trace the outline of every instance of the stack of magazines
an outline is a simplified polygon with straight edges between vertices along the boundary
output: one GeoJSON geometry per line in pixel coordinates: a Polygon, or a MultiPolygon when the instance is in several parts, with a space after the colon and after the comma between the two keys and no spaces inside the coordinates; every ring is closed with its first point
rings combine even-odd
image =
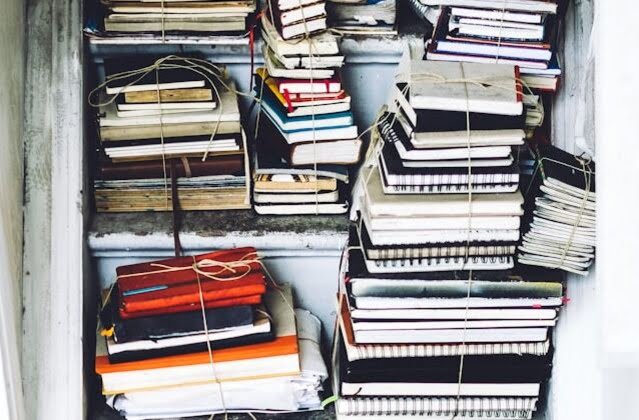
{"type": "Polygon", "coordinates": [[[511,149],[523,143],[524,111],[521,88],[513,65],[412,61],[409,85],[399,85],[395,100],[379,120],[377,136],[382,140],[360,174],[362,185],[358,218],[352,227],[348,255],[348,268],[339,298],[341,342],[335,352],[338,418],[364,416],[437,418],[466,417],[513,419],[530,419],[537,407],[551,371],[550,337],[564,296],[561,272],[540,269],[520,270],[514,262],[524,201],[519,189],[519,174],[511,149]]]}
{"type": "Polygon", "coordinates": [[[268,289],[254,248],[241,248],[200,255],[118,267],[116,285],[105,296],[96,353],[96,371],[102,379],[102,387],[108,404],[128,419],[145,419],[187,417],[237,411],[302,411],[320,408],[319,392],[327,375],[319,347],[321,325],[318,319],[305,310],[294,310],[290,286],[279,286],[268,289]]]}
{"type": "Polygon", "coordinates": [[[242,128],[234,84],[227,76],[224,68],[202,60],[169,56],[161,59],[116,61],[105,61],[106,80],[99,99],[98,122],[99,127],[98,160],[94,182],[97,211],[112,212],[141,211],[167,211],[178,207],[184,210],[208,210],[250,208],[249,183],[244,132],[242,128]]]}
{"type": "Polygon", "coordinates": [[[257,69],[255,76],[255,93],[260,102],[260,113],[256,126],[257,137],[255,175],[256,187],[254,197],[256,211],[261,214],[330,214],[345,213],[348,209],[345,185],[348,181],[347,165],[354,165],[359,161],[362,146],[351,110],[351,97],[345,90],[339,73],[344,57],[340,55],[336,37],[328,33],[313,35],[305,34],[298,40],[286,41],[283,35],[270,24],[269,16],[264,16],[263,21],[264,52],[266,67],[257,69]]]}
{"type": "Polygon", "coordinates": [[[440,6],[432,38],[426,42],[426,60],[465,61],[484,63],[500,63],[516,65],[520,68],[521,77],[530,88],[553,92],[557,89],[559,77],[561,73],[556,50],[559,27],[557,2],[553,0],[527,0],[503,2],[486,0],[420,0],[424,6],[440,6]]]}

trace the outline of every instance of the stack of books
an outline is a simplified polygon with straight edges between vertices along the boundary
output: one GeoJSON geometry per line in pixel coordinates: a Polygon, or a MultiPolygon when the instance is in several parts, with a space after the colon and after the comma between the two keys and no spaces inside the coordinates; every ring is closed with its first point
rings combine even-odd
{"type": "Polygon", "coordinates": [[[396,7],[396,0],[330,0],[327,4],[329,23],[331,27],[346,33],[352,33],[366,35],[374,35],[397,34],[396,19],[397,14],[396,7]]]}
{"type": "Polygon", "coordinates": [[[535,151],[533,176],[526,190],[526,230],[519,248],[518,260],[520,264],[531,265],[558,269],[586,276],[595,256],[596,228],[595,163],[582,161],[570,154],[550,145],[539,145],[535,151]]]}
{"type": "Polygon", "coordinates": [[[178,208],[185,210],[209,210],[250,208],[250,185],[245,135],[241,125],[237,97],[233,82],[226,76],[224,68],[200,60],[167,56],[159,65],[153,60],[105,61],[107,79],[100,100],[98,115],[99,134],[97,166],[94,183],[96,208],[101,212],[166,211],[178,208]],[[173,195],[171,188],[178,190],[173,195]]]}
{"type": "Polygon", "coordinates": [[[348,181],[348,171],[346,166],[356,164],[360,158],[362,144],[351,110],[351,97],[345,90],[338,72],[344,58],[340,55],[336,37],[326,33],[289,42],[271,24],[268,16],[264,16],[263,21],[265,68],[257,68],[255,76],[255,93],[260,102],[260,115],[256,124],[257,133],[254,198],[256,211],[261,214],[332,214],[345,213],[348,207],[345,186],[348,181]]]}
{"type": "Polygon", "coordinates": [[[103,0],[100,6],[89,7],[90,17],[86,30],[93,36],[116,39],[144,35],[148,38],[163,36],[172,40],[180,39],[180,34],[203,35],[209,36],[220,34],[244,34],[247,29],[247,17],[256,11],[256,0],[204,0],[179,2],[156,0],[149,1],[143,0],[103,0]]]}
{"type": "Polygon", "coordinates": [[[415,61],[411,63],[409,86],[398,85],[398,94],[386,113],[380,117],[377,136],[381,137],[380,150],[362,170],[363,191],[359,203],[359,218],[351,229],[348,266],[339,300],[341,342],[335,355],[338,417],[348,418],[365,415],[434,418],[464,417],[530,419],[537,406],[543,387],[551,372],[550,337],[564,296],[561,272],[541,269],[520,270],[514,261],[524,201],[519,189],[518,166],[513,162],[512,149],[523,142],[524,110],[515,66],[509,65],[415,61]]]}
{"type": "Polygon", "coordinates": [[[557,58],[556,48],[559,29],[558,16],[558,4],[556,0],[525,0],[513,2],[503,2],[487,0],[420,0],[424,6],[440,6],[441,8],[431,39],[426,42],[426,59],[445,61],[465,61],[483,63],[502,63],[520,66],[522,80],[531,88],[551,92],[556,91],[561,70],[557,58]]]}
{"type": "Polygon", "coordinates": [[[129,419],[144,419],[206,415],[230,411],[294,411],[318,409],[320,405],[319,392],[327,374],[319,349],[320,321],[307,311],[293,309],[291,289],[287,285],[267,290],[264,274],[254,248],[241,248],[200,255],[118,267],[116,284],[106,296],[101,316],[101,329],[97,339],[96,366],[108,404],[129,419]]]}

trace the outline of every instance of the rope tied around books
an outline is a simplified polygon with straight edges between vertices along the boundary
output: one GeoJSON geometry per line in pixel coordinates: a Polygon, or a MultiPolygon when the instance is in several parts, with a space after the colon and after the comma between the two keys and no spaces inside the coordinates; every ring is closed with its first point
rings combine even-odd
{"type": "Polygon", "coordinates": [[[559,262],[553,267],[557,269],[564,269],[573,271],[563,266],[572,246],[576,232],[582,221],[584,213],[590,197],[592,177],[595,173],[590,166],[593,158],[589,157],[575,156],[575,160],[579,163],[581,167],[568,164],[551,158],[543,157],[537,158],[538,162],[532,175],[532,179],[527,188],[525,196],[529,194],[536,175],[539,173],[543,180],[547,179],[542,162],[547,161],[562,165],[574,170],[581,171],[584,175],[584,192],[575,221],[572,225],[570,233],[564,244],[559,262]]]}
{"type": "Polygon", "coordinates": [[[126,91],[126,89],[136,84],[142,80],[150,73],[156,70],[184,69],[197,74],[203,77],[211,86],[216,98],[219,111],[205,151],[202,157],[202,161],[206,160],[208,156],[211,144],[213,143],[221,122],[224,110],[222,99],[220,92],[219,86],[239,96],[246,97],[256,100],[253,95],[239,91],[226,83],[226,69],[208,61],[190,57],[183,57],[176,55],[169,55],[157,60],[151,65],[137,69],[113,74],[106,77],[105,81],[101,83],[89,93],[88,98],[89,105],[96,108],[103,107],[114,103],[120,95],[126,91]],[[95,96],[108,86],[108,84],[119,80],[124,80],[130,78],[134,78],[124,86],[118,88],[116,93],[112,95],[106,101],[94,100],[95,96]]]}
{"type": "MultiPolygon", "coordinates": [[[[228,418],[228,411],[225,400],[222,385],[217,374],[211,345],[209,335],[209,330],[206,315],[206,308],[200,275],[210,280],[221,281],[238,280],[249,274],[252,270],[251,264],[258,264],[261,268],[272,286],[280,295],[293,315],[293,317],[297,322],[293,303],[289,301],[262,261],[255,252],[247,254],[239,260],[226,263],[211,259],[206,259],[197,261],[195,256],[192,256],[193,262],[191,267],[196,274],[201,313],[206,340],[209,362],[212,369],[213,377],[217,385],[224,416],[228,418]],[[244,272],[228,279],[222,279],[217,276],[222,272],[211,273],[200,269],[208,267],[221,267],[222,271],[227,270],[236,273],[238,268],[247,268],[244,272]]],[[[271,316],[263,311],[258,309],[259,312],[263,313],[272,321],[271,316]]],[[[253,420],[255,417],[251,412],[246,412],[253,420]]],[[[209,420],[213,420],[216,414],[210,414],[209,420]]]]}
{"type": "MultiPolygon", "coordinates": [[[[304,41],[308,41],[308,53],[310,76],[309,78],[311,87],[311,91],[313,91],[314,79],[314,69],[313,60],[318,52],[315,42],[308,28],[307,21],[303,7],[302,1],[298,0],[299,7],[302,15],[302,22],[304,26],[304,35],[298,39],[294,40],[282,40],[282,42],[292,45],[297,45],[304,41]]],[[[315,187],[314,189],[315,201],[315,215],[320,215],[319,202],[319,180],[317,158],[317,144],[315,124],[316,117],[314,105],[310,105],[311,113],[313,156],[313,167],[315,187]]],[[[262,12],[260,12],[260,17],[268,13],[270,17],[270,22],[275,22],[271,0],[268,0],[268,4],[262,12]]],[[[254,136],[255,141],[257,141],[260,125],[261,103],[260,101],[260,110],[257,112],[254,136]]],[[[266,81],[262,78],[260,89],[260,99],[264,91],[264,85],[266,81]]],[[[311,96],[311,103],[316,101],[311,96]]]]}

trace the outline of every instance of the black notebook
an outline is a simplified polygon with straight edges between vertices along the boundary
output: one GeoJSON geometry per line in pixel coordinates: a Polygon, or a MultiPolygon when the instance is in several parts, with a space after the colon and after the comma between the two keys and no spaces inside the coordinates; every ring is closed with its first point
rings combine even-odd
{"type": "MultiPolygon", "coordinates": [[[[394,358],[370,360],[359,360],[347,362],[341,373],[343,381],[353,383],[382,382],[396,382],[419,383],[425,382],[438,383],[457,383],[460,360],[458,356],[447,356],[435,358],[394,358]]],[[[551,355],[542,356],[524,355],[506,355],[492,356],[465,356],[464,361],[462,383],[539,383],[545,380],[550,374],[552,360],[551,355]]],[[[346,360],[345,355],[345,350],[342,346],[342,361],[346,360]]]]}
{"type": "Polygon", "coordinates": [[[511,255],[515,253],[516,242],[472,242],[468,248],[466,242],[440,244],[433,246],[393,246],[375,245],[371,242],[369,233],[365,224],[362,224],[360,231],[361,241],[367,258],[373,260],[400,259],[412,258],[416,259],[433,258],[449,258],[469,256],[500,256],[511,255]]]}
{"type": "MultiPolygon", "coordinates": [[[[468,185],[468,167],[450,167],[416,168],[403,166],[402,161],[393,143],[399,140],[403,133],[398,133],[390,127],[382,135],[384,139],[384,144],[379,159],[387,184],[401,186],[412,185],[416,186],[435,185],[468,185]]],[[[471,184],[515,184],[519,182],[519,172],[517,164],[513,162],[510,166],[498,167],[479,167],[471,169],[471,184]]]]}
{"type": "MultiPolygon", "coordinates": [[[[440,161],[457,161],[460,165],[453,165],[447,164],[444,166],[460,166],[467,169],[469,154],[471,160],[480,159],[491,159],[500,162],[508,158],[511,158],[506,165],[511,165],[512,161],[511,150],[511,146],[507,145],[470,147],[463,146],[459,147],[428,149],[421,149],[414,147],[410,140],[406,131],[399,119],[391,117],[380,119],[379,125],[379,130],[384,140],[393,144],[397,148],[397,153],[402,160],[435,162],[440,161]]],[[[496,165],[490,165],[490,161],[488,166],[504,166],[503,163],[496,165]]]]}
{"type": "MultiPolygon", "coordinates": [[[[408,102],[409,95],[409,91],[406,89],[405,96],[408,101],[400,103],[400,108],[407,121],[409,121],[416,132],[432,132],[463,131],[467,131],[467,112],[433,110],[419,109],[412,108],[408,102]],[[408,114],[413,113],[416,118],[411,118],[408,114]],[[406,110],[406,106],[411,107],[406,110]]],[[[525,114],[514,116],[469,112],[471,130],[493,130],[516,129],[524,129],[525,125],[525,114]]],[[[400,92],[406,88],[406,84],[401,84],[396,85],[400,92]]]]}
{"type": "Polygon", "coordinates": [[[341,396],[472,396],[476,397],[495,396],[525,396],[534,397],[539,395],[541,384],[545,382],[551,371],[552,361],[551,355],[544,356],[518,355],[478,356],[464,356],[463,373],[459,384],[460,357],[412,358],[397,358],[348,361],[344,346],[340,345],[338,374],[341,381],[340,392],[341,396]]]}
{"type": "MultiPolygon", "coordinates": [[[[201,310],[127,319],[123,319],[119,316],[117,299],[114,299],[118,294],[116,285],[110,294],[111,298],[106,303],[100,313],[100,322],[105,328],[114,327],[114,342],[121,343],[140,340],[154,340],[182,336],[202,331],[204,327],[201,310]]],[[[254,321],[255,309],[250,305],[241,305],[230,307],[205,309],[207,323],[209,330],[216,330],[251,325],[254,321]]]]}

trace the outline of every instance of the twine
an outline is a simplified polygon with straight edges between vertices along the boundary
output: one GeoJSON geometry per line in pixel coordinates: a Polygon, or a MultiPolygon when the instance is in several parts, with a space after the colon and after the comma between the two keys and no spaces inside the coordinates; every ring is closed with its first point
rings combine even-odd
{"type": "MultiPolygon", "coordinates": [[[[308,52],[310,76],[309,79],[312,87],[314,83],[314,69],[313,60],[316,56],[320,56],[314,40],[309,31],[302,2],[298,0],[298,4],[302,15],[302,22],[304,26],[304,36],[296,40],[286,40],[282,39],[283,42],[290,45],[296,45],[304,41],[308,41],[308,52]]],[[[318,183],[319,177],[318,173],[317,152],[317,144],[315,123],[316,117],[314,105],[310,105],[311,111],[313,158],[313,170],[316,184],[314,189],[315,199],[315,215],[320,215],[319,202],[319,194],[318,183]]],[[[268,5],[265,10],[260,13],[262,14],[269,13],[270,17],[270,22],[274,25],[275,19],[273,12],[273,8],[270,0],[268,0],[268,5]]],[[[254,136],[256,143],[259,133],[260,115],[262,111],[260,101],[260,108],[256,117],[255,131],[254,136]]],[[[260,99],[263,94],[265,80],[263,77],[260,89],[260,99]]],[[[311,103],[315,102],[315,98],[311,96],[310,101],[311,103]]]]}
{"type": "Polygon", "coordinates": [[[545,160],[562,165],[575,170],[581,171],[584,175],[584,182],[585,186],[583,199],[582,199],[576,219],[572,226],[570,235],[563,245],[564,245],[559,263],[551,267],[557,269],[567,269],[564,265],[566,259],[573,244],[574,237],[578,228],[581,223],[591,192],[591,180],[595,172],[590,169],[591,158],[585,159],[581,157],[574,157],[581,164],[581,168],[553,159],[545,157],[539,158],[525,195],[528,196],[532,186],[535,177],[539,172],[543,180],[547,179],[543,166],[543,161],[545,160]]]}
{"type": "Polygon", "coordinates": [[[94,89],[88,94],[88,102],[90,106],[97,108],[112,104],[123,91],[139,82],[152,71],[167,69],[184,69],[198,74],[207,80],[215,93],[215,97],[218,102],[218,114],[213,131],[210,136],[208,145],[203,154],[202,161],[207,159],[210,147],[213,142],[221,121],[223,113],[223,104],[221,98],[220,92],[217,85],[219,84],[227,90],[239,96],[248,97],[254,100],[257,100],[253,95],[247,94],[230,87],[225,80],[225,69],[205,60],[188,57],[183,57],[175,55],[170,55],[159,59],[149,66],[110,75],[94,89]],[[133,77],[135,78],[126,85],[122,87],[106,101],[94,101],[95,95],[99,93],[110,83],[114,81],[126,79],[133,77]]]}

